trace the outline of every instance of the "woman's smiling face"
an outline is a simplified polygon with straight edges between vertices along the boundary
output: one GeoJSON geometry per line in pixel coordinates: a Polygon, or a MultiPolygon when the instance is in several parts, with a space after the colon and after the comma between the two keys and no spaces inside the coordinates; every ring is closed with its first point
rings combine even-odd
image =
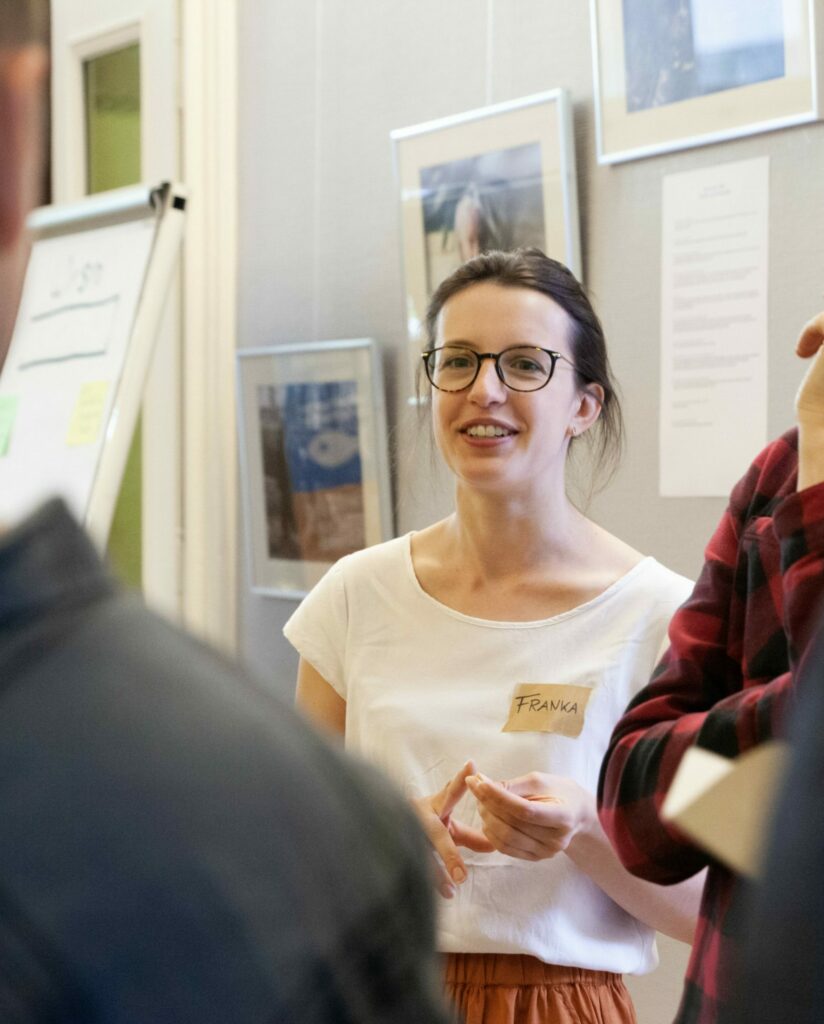
{"type": "MultiPolygon", "coordinates": [[[[571,364],[559,359],[550,382],[539,391],[519,392],[507,388],[497,375],[493,360],[483,360],[476,381],[463,391],[449,393],[432,389],[433,423],[438,446],[447,464],[460,481],[473,488],[517,493],[563,482],[564,465],[571,427],[586,426],[581,419],[582,398],[587,394],[580,390],[571,364]]],[[[567,313],[549,297],[531,288],[504,286],[491,282],[476,283],[459,292],[445,303],[438,320],[436,347],[458,344],[481,353],[497,353],[514,346],[525,345],[556,351],[572,361],[569,337],[573,325],[567,313]]]]}

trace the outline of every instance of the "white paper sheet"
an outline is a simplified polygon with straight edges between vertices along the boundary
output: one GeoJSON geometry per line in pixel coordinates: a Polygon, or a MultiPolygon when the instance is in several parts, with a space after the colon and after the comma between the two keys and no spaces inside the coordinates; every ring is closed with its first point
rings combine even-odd
{"type": "Polygon", "coordinates": [[[768,158],[764,157],[666,176],[663,182],[661,296],[660,491],[662,496],[726,496],[767,440],[768,158]]]}

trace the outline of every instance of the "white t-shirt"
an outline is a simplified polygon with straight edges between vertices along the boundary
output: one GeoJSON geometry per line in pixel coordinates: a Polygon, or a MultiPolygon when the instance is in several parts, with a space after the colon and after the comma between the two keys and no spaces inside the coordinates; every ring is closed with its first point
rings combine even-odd
{"type": "MultiPolygon", "coordinates": [[[[342,558],[313,589],[286,624],[283,632],[296,649],[346,700],[346,746],[382,767],[410,796],[435,793],[471,758],[488,777],[504,780],[537,770],[569,777],[594,793],[600,766],[613,726],[633,695],[646,683],[666,643],[666,628],[674,610],[690,594],[693,584],[648,557],[592,601],[544,621],[493,622],[455,612],[426,593],[416,579],[411,556],[411,534],[342,558]],[[510,718],[528,731],[502,731],[510,718]]],[[[645,973],[658,963],[653,931],[622,910],[564,855],[531,863],[501,854],[463,852],[470,873],[452,900],[439,901],[439,945],[444,952],[528,953],[548,963],[624,973],[645,973]]],[[[474,799],[468,794],[457,807],[455,815],[470,826],[481,827],[474,799]]]]}

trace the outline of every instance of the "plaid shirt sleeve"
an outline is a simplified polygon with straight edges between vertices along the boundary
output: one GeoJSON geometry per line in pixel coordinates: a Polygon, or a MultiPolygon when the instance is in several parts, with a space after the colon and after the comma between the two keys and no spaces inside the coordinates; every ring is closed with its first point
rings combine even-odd
{"type": "Polygon", "coordinates": [[[684,752],[695,744],[732,758],[779,732],[792,694],[792,667],[805,650],[818,617],[819,594],[824,573],[824,483],[796,493],[796,431],[791,431],[764,450],[732,493],[730,503],[705,552],[705,564],[690,599],[677,611],[670,625],[670,646],[647,687],[636,696],[615,728],[601,771],[599,802],[601,821],[625,866],[634,874],[662,884],[679,882],[704,868],[710,859],[677,830],[662,822],[658,812],[684,752]]]}

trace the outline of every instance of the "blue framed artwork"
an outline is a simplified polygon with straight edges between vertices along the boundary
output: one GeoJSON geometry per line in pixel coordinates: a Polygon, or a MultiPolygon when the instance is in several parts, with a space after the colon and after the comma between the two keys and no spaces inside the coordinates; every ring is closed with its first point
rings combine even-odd
{"type": "Polygon", "coordinates": [[[370,338],[246,350],[238,352],[238,407],[244,515],[250,584],[254,592],[287,597],[302,597],[338,558],[392,536],[384,402],[376,347],[370,338]]]}

